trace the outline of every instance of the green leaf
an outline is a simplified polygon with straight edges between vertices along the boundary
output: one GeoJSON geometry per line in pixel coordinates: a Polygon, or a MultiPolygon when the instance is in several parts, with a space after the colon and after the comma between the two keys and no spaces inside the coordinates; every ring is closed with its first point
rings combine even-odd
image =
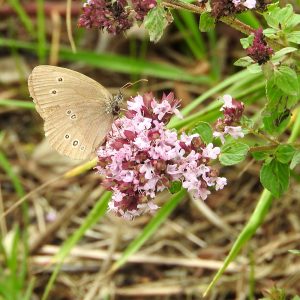
{"type": "Polygon", "coordinates": [[[244,49],[245,49],[249,47],[253,44],[254,36],[252,33],[250,36],[249,34],[249,36],[245,38],[241,38],[240,41],[243,48],[244,49]]]}
{"type": "Polygon", "coordinates": [[[298,101],[298,97],[296,96],[288,95],[281,90],[277,85],[276,83],[275,76],[272,76],[267,80],[266,85],[266,93],[268,101],[266,108],[266,112],[267,111],[274,114],[278,113],[280,114],[286,112],[286,110],[292,109],[294,106],[298,101]]]}
{"type": "MultiPolygon", "coordinates": [[[[293,254],[300,255],[300,250],[294,249],[290,250],[287,251],[293,254]]],[[[294,300],[294,298],[292,299],[294,300]]],[[[300,300],[300,298],[298,299],[300,300]]]]}
{"type": "Polygon", "coordinates": [[[279,145],[276,150],[275,155],[277,160],[282,163],[285,164],[290,163],[295,153],[295,148],[290,145],[279,145]]]}
{"type": "Polygon", "coordinates": [[[294,154],[294,155],[290,164],[290,169],[294,169],[296,165],[298,165],[300,162],[300,150],[297,150],[294,154]]]}
{"type": "Polygon", "coordinates": [[[237,66],[246,67],[256,62],[251,58],[252,57],[246,56],[244,57],[243,57],[234,62],[234,65],[237,66]]]}
{"type": "Polygon", "coordinates": [[[297,295],[293,297],[292,300],[300,300],[300,297],[297,295]]]}
{"type": "Polygon", "coordinates": [[[258,152],[253,152],[252,155],[254,159],[259,161],[261,160],[265,160],[269,158],[272,154],[273,151],[256,151],[258,152]]]}
{"type": "Polygon", "coordinates": [[[279,197],[286,191],[289,185],[290,170],[288,164],[284,164],[275,159],[274,158],[271,162],[267,163],[265,163],[261,169],[260,174],[260,180],[263,186],[272,193],[272,195],[278,198],[279,197]]]}
{"type": "Polygon", "coordinates": [[[263,113],[263,120],[264,128],[268,133],[273,134],[279,134],[283,132],[286,128],[287,127],[291,117],[289,110],[288,110],[284,112],[278,112],[274,111],[271,113],[263,113]]]}
{"type": "Polygon", "coordinates": [[[221,153],[219,157],[221,164],[226,166],[238,164],[244,160],[249,150],[249,146],[246,144],[239,142],[233,142],[228,144],[227,144],[222,147],[221,153]]]}
{"type": "Polygon", "coordinates": [[[171,183],[171,187],[169,189],[170,193],[173,194],[174,194],[180,191],[182,187],[182,182],[180,181],[172,181],[171,183]]]}
{"type": "Polygon", "coordinates": [[[300,31],[294,31],[292,32],[287,34],[286,37],[288,41],[293,43],[300,44],[300,31]]]}
{"type": "Polygon", "coordinates": [[[199,122],[196,126],[193,131],[194,133],[198,133],[200,136],[202,140],[206,145],[212,142],[213,138],[213,131],[209,123],[203,122],[199,122]]]}
{"type": "Polygon", "coordinates": [[[256,63],[254,64],[252,64],[247,67],[247,69],[250,73],[254,74],[261,73],[262,71],[262,67],[256,63]]]}
{"type": "Polygon", "coordinates": [[[215,27],[215,18],[212,17],[210,12],[205,12],[201,14],[200,19],[199,28],[201,32],[207,32],[213,30],[215,27]]]}
{"type": "Polygon", "coordinates": [[[280,57],[281,58],[283,59],[285,55],[293,52],[298,50],[297,48],[291,47],[285,47],[280,50],[276,52],[275,52],[271,59],[272,62],[276,62],[280,61],[280,57]]]}
{"type": "Polygon", "coordinates": [[[271,12],[269,9],[269,7],[268,6],[268,11],[263,14],[264,17],[267,22],[267,24],[271,27],[275,29],[278,29],[279,25],[279,22],[275,14],[275,11],[279,9],[277,8],[273,8],[271,12]]]}
{"type": "Polygon", "coordinates": [[[264,30],[263,31],[264,36],[265,36],[269,38],[274,39],[278,38],[277,33],[279,31],[273,28],[268,28],[264,30]]]}
{"type": "Polygon", "coordinates": [[[297,96],[299,93],[299,85],[297,75],[295,71],[289,67],[287,66],[281,66],[276,70],[274,74],[275,78],[275,82],[278,87],[285,93],[289,95],[297,96]]]}
{"type": "Polygon", "coordinates": [[[162,37],[164,29],[167,27],[168,23],[167,12],[161,5],[157,5],[156,7],[150,10],[146,17],[144,24],[145,24],[145,28],[149,31],[150,41],[157,42],[158,42],[161,37],[162,37]]]}
{"type": "Polygon", "coordinates": [[[292,29],[297,26],[300,22],[300,15],[298,14],[293,14],[293,15],[286,23],[286,28],[287,30],[292,29]]]}
{"type": "Polygon", "coordinates": [[[281,26],[285,28],[287,23],[291,17],[292,17],[294,13],[293,12],[293,6],[291,4],[287,4],[286,6],[278,10],[278,11],[275,16],[277,17],[279,24],[281,24],[281,26]]]}

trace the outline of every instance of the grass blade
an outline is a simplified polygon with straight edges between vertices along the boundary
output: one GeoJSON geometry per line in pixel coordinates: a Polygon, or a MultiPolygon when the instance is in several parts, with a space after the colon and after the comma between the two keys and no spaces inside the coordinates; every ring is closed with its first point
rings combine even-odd
{"type": "Polygon", "coordinates": [[[11,107],[15,107],[20,108],[29,109],[31,110],[35,108],[35,106],[33,102],[19,100],[7,99],[0,99],[0,106],[11,107]]]}
{"type": "Polygon", "coordinates": [[[72,236],[65,241],[59,252],[53,259],[57,264],[48,282],[41,300],[45,300],[47,299],[57,277],[59,273],[63,261],[73,248],[78,242],[82,237],[86,231],[94,225],[104,215],[107,210],[107,206],[111,196],[111,192],[105,192],[97,202],[93,208],[85,219],[81,226],[74,232],[72,236]]]}
{"type": "Polygon", "coordinates": [[[13,169],[13,168],[3,152],[0,151],[0,166],[6,173],[11,180],[13,185],[16,192],[19,197],[23,197],[25,194],[23,187],[18,177],[15,173],[13,169]]]}
{"type": "MultiPolygon", "coordinates": [[[[88,65],[99,68],[128,74],[135,74],[143,76],[151,76],[153,77],[171,80],[176,80],[200,84],[205,84],[209,85],[212,84],[212,80],[207,76],[201,76],[189,74],[188,72],[183,69],[170,64],[164,64],[131,57],[113,54],[99,53],[94,53],[94,52],[78,50],[78,53],[73,53],[71,49],[62,47],[60,53],[60,59],[71,62],[75,62],[79,61],[88,65]]],[[[35,52],[37,45],[34,43],[24,42],[11,39],[0,38],[0,46],[5,47],[14,47],[22,49],[26,49],[35,52]]],[[[49,49],[47,46],[47,52],[49,49]]]]}
{"type": "Polygon", "coordinates": [[[202,33],[200,32],[198,22],[196,21],[198,16],[188,11],[182,10],[178,12],[180,13],[180,15],[184,22],[187,30],[191,31],[193,38],[198,47],[198,51],[202,58],[206,56],[206,50],[205,43],[202,37],[202,33]]]}
{"type": "Polygon", "coordinates": [[[200,59],[203,58],[203,54],[201,50],[199,48],[197,44],[194,40],[192,35],[190,33],[189,29],[185,27],[180,19],[177,15],[174,15],[174,22],[179,31],[180,31],[190,50],[193,54],[196,59],[200,59]]]}
{"type": "Polygon", "coordinates": [[[31,19],[23,8],[19,0],[8,0],[9,5],[15,10],[18,15],[20,19],[27,31],[31,36],[33,38],[36,36],[35,33],[33,22],[32,23],[31,19]]]}
{"type": "Polygon", "coordinates": [[[37,27],[38,45],[37,50],[40,64],[44,64],[46,60],[47,51],[46,36],[45,22],[44,5],[44,0],[36,0],[37,2],[37,27]]]}
{"type": "Polygon", "coordinates": [[[168,202],[165,203],[158,211],[148,224],[146,226],[138,237],[132,242],[129,245],[123,252],[121,258],[115,262],[109,272],[114,272],[126,262],[130,256],[137,252],[140,248],[157,230],[161,224],[162,224],[181,201],[186,194],[186,190],[183,189],[177,193],[170,198],[168,202]]]}
{"type": "Polygon", "coordinates": [[[248,222],[239,235],[237,239],[234,243],[222,266],[218,271],[203,294],[204,298],[217,282],[220,278],[228,266],[236,257],[242,248],[249,240],[255,233],[256,231],[262,223],[264,219],[268,212],[273,200],[273,198],[270,192],[266,190],[264,190],[255,209],[248,222]]]}

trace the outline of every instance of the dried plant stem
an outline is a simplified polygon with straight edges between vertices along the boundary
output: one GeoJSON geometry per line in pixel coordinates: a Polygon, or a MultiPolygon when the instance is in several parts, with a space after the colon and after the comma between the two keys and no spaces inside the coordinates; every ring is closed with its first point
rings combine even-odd
{"type": "Polygon", "coordinates": [[[71,18],[72,10],[72,0],[67,0],[66,15],[66,23],[68,36],[69,40],[73,53],[76,53],[76,48],[72,32],[72,22],[71,18]]]}
{"type": "MultiPolygon", "coordinates": [[[[84,189],[80,195],[66,206],[63,210],[58,216],[55,221],[48,226],[44,232],[40,232],[31,242],[29,249],[30,253],[35,253],[41,247],[53,238],[55,232],[63,225],[70,221],[71,216],[76,214],[80,207],[87,203],[87,199],[93,188],[91,185],[84,189]]],[[[103,191],[101,189],[101,194],[103,191]]]]}

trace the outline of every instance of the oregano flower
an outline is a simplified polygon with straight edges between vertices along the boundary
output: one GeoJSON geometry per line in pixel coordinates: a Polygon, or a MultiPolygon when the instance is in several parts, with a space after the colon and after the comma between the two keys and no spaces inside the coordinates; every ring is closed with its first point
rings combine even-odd
{"type": "Polygon", "coordinates": [[[98,171],[105,177],[103,184],[107,189],[112,191],[113,195],[108,208],[121,216],[130,219],[143,213],[155,211],[158,207],[153,201],[156,195],[160,192],[171,187],[173,182],[180,182],[195,198],[206,199],[213,189],[218,190],[223,188],[227,183],[226,178],[218,177],[218,172],[209,165],[210,160],[217,158],[220,153],[220,149],[212,144],[205,145],[197,134],[190,134],[182,133],[179,137],[175,130],[166,129],[166,125],[174,114],[180,117],[178,109],[179,101],[175,99],[173,92],[163,96],[160,101],[156,100],[152,94],[139,95],[128,101],[128,110],[124,116],[116,120],[107,136],[106,144],[98,148],[98,171]]]}
{"type": "Polygon", "coordinates": [[[127,30],[132,27],[135,21],[143,21],[149,10],[156,6],[156,0],[134,0],[130,1],[124,0],[89,0],[83,4],[83,12],[79,19],[78,24],[80,27],[91,28],[95,28],[99,29],[104,30],[112,34],[118,34],[127,30]]]}
{"type": "Polygon", "coordinates": [[[244,103],[233,99],[231,95],[224,95],[223,98],[224,103],[220,110],[223,112],[223,118],[218,119],[215,125],[215,130],[213,136],[220,139],[223,145],[225,141],[225,135],[229,135],[235,139],[245,137],[241,126],[239,126],[241,118],[243,114],[244,108],[244,103]]]}
{"type": "Polygon", "coordinates": [[[252,46],[248,47],[246,50],[247,54],[256,62],[260,65],[265,63],[270,60],[271,55],[274,53],[273,48],[269,47],[265,39],[262,28],[260,28],[256,30],[254,34],[254,38],[252,46]]]}

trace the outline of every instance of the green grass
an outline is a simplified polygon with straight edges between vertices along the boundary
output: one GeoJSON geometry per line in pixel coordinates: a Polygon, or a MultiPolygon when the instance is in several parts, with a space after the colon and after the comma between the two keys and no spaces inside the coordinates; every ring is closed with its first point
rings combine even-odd
{"type": "Polygon", "coordinates": [[[39,59],[39,63],[41,64],[45,64],[46,63],[47,51],[46,32],[46,28],[44,9],[44,0],[36,0],[37,8],[37,34],[38,40],[37,51],[39,59]]]}
{"type": "Polygon", "coordinates": [[[33,102],[19,100],[9,99],[0,99],[0,106],[7,107],[16,108],[20,108],[27,109],[31,110],[35,108],[35,106],[33,102]]]}
{"type": "MultiPolygon", "coordinates": [[[[173,65],[147,61],[147,60],[114,54],[96,53],[89,51],[78,50],[77,53],[73,53],[70,48],[62,47],[59,54],[60,60],[71,62],[80,62],[94,67],[106,70],[129,74],[139,74],[142,76],[150,76],[163,79],[172,80],[178,80],[198,84],[204,84],[208,85],[212,84],[212,80],[207,76],[199,76],[190,74],[183,69],[173,65]]],[[[35,53],[37,47],[36,43],[25,42],[9,39],[0,38],[0,47],[13,47],[21,49],[25,49],[34,53],[35,53]]],[[[50,48],[46,48],[48,52],[50,48]]]]}
{"type": "Polygon", "coordinates": [[[35,35],[35,30],[34,25],[31,19],[26,12],[23,7],[19,0],[8,0],[8,4],[15,10],[17,14],[25,28],[32,38],[35,38],[36,34],[35,35]]]}
{"type": "Polygon", "coordinates": [[[17,194],[20,198],[24,196],[25,194],[24,188],[23,187],[19,178],[15,172],[12,165],[11,164],[4,153],[0,150],[0,166],[8,176],[12,182],[14,188],[17,194]]]}

